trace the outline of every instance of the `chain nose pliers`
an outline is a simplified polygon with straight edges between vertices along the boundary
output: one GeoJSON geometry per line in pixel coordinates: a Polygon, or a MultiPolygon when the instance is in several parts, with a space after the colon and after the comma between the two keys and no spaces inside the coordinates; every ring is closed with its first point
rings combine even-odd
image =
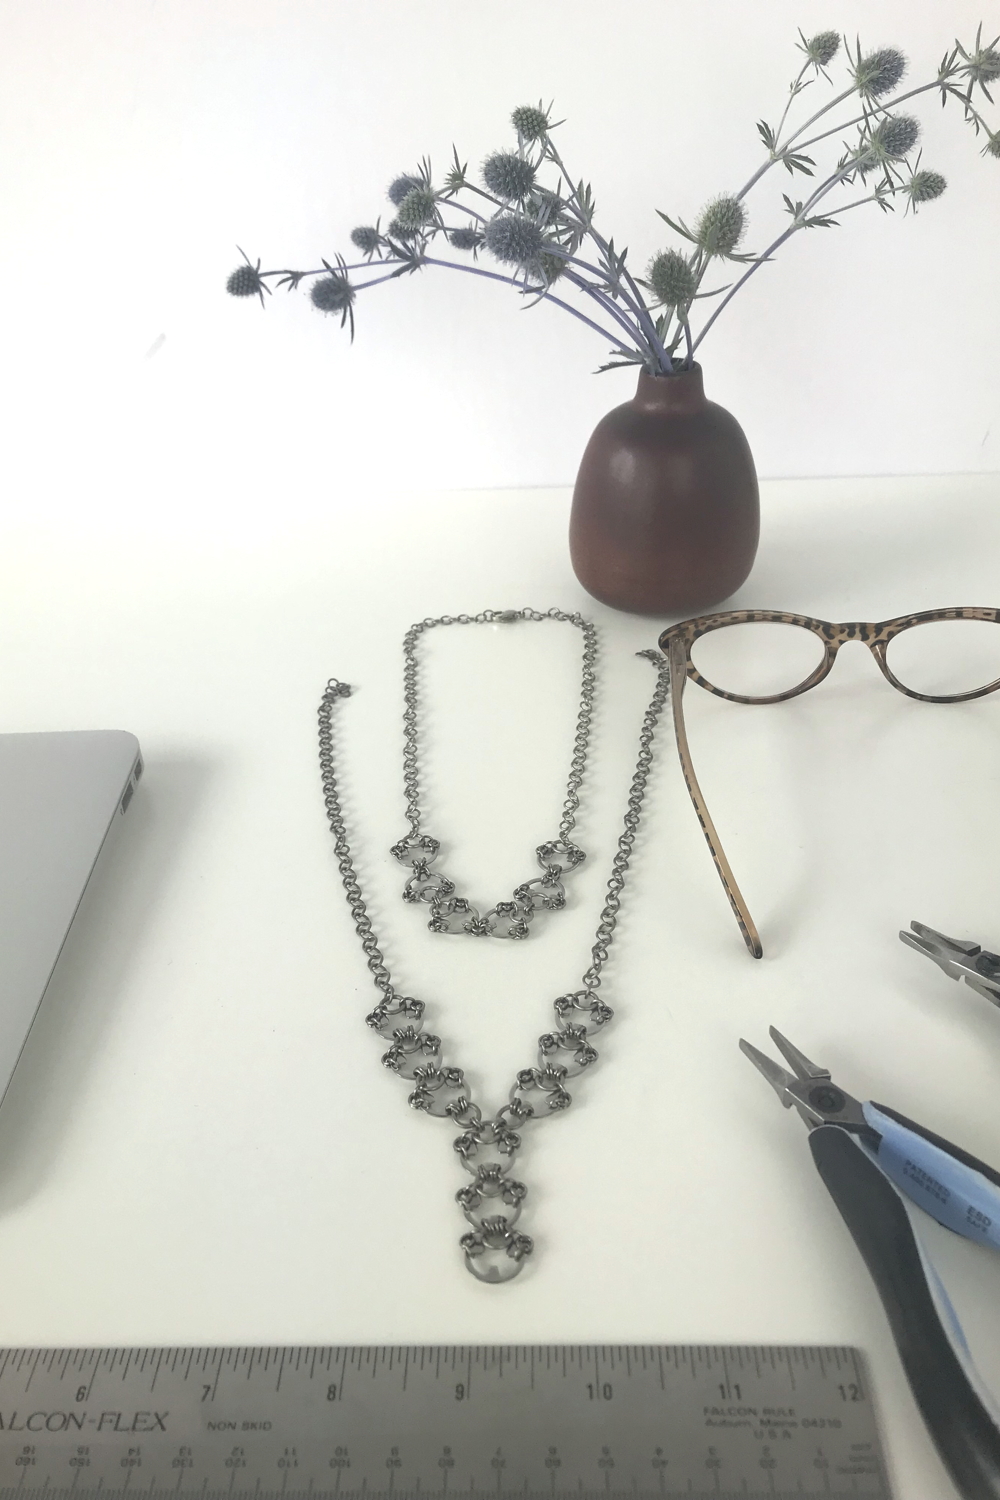
{"type": "Polygon", "coordinates": [[[917,922],[911,922],[909,931],[900,931],[899,936],[903,943],[930,958],[951,979],[964,978],[967,984],[995,1005],[1000,1006],[1000,955],[985,950],[977,943],[951,938],[917,922]]]}
{"type": "Polygon", "coordinates": [[[739,1047],[767,1079],[786,1108],[795,1108],[809,1130],[809,1144],[816,1168],[849,1229],[879,1292],[909,1382],[929,1431],[959,1491],[968,1500],[1000,1500],[1000,1409],[973,1363],[962,1329],[920,1236],[918,1207],[956,1233],[1000,1251],[1000,1173],[885,1105],[858,1101],[772,1027],[769,1033],[791,1072],[742,1039],[739,1047]]]}

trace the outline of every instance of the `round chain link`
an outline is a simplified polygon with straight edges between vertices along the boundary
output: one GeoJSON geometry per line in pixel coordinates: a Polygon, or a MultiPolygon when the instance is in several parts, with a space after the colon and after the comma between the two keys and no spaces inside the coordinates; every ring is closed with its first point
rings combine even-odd
{"type": "Polygon", "coordinates": [[[586,854],[569,840],[580,805],[580,793],[586,771],[594,707],[598,647],[596,627],[578,613],[552,608],[544,612],[527,607],[517,610],[485,610],[475,615],[428,617],[412,625],[404,637],[403,788],[410,834],[393,846],[391,853],[412,871],[402,893],[405,901],[428,903],[430,910],[429,928],[433,932],[514,939],[527,938],[535,912],[559,910],[566,904],[561,877],[582,863],[586,854]],[[419,768],[419,677],[417,648],[422,634],[442,626],[548,620],[571,624],[583,633],[581,690],[570,767],[557,838],[539,845],[535,852],[544,874],[517,887],[510,901],[500,901],[484,915],[464,897],[455,894],[455,885],[442,871],[430,868],[439,855],[439,842],[421,831],[419,768]]]}
{"type": "MultiPolygon", "coordinates": [[[[613,1019],[614,1010],[596,995],[612,944],[652,763],[655,731],[670,689],[668,660],[654,649],[637,653],[655,663],[658,683],[642,720],[637,761],[630,786],[626,812],[592,952],[592,961],[582,980],[582,988],[554,1000],[555,1029],[539,1037],[537,1063],[517,1073],[506,1102],[489,1117],[469,1095],[463,1071],[440,1058],[441,1039],[423,1031],[424,1002],[397,995],[372,926],[354,868],[337,782],[333,738],[333,713],[338,700],[351,695],[351,688],[334,677],[328,682],[318,713],[321,776],[326,813],[334,838],[338,865],[354,924],[381,999],[366,1019],[370,1028],[390,1043],[382,1064],[417,1085],[408,1096],[412,1108],[449,1120],[460,1128],[453,1147],[473,1181],[455,1196],[471,1228],[459,1241],[467,1268],[479,1279],[494,1285],[516,1277],[533,1250],[533,1240],[514,1227],[528,1188],[511,1175],[524,1127],[532,1122],[567,1110],[573,1100],[564,1083],[590,1068],[599,1056],[590,1039],[613,1019]]],[[[456,624],[491,619],[494,611],[471,617],[455,617],[456,624]]],[[[423,624],[453,623],[450,616],[423,624]]]]}

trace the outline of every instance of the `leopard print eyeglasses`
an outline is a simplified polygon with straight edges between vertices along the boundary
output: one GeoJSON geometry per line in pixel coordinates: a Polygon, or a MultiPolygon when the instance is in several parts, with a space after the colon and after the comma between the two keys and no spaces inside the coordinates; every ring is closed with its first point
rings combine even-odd
{"type": "Polygon", "coordinates": [[[837,624],[784,611],[744,610],[711,614],[683,621],[661,632],[658,645],[670,662],[674,728],[685,781],[714,862],[751,956],[761,958],[763,951],[758,933],[724,852],[693,769],[682,709],[683,690],[688,678],[715,695],[737,703],[762,704],[782,702],[808,691],[829,675],[840,647],[851,640],[868,646],[888,683],[909,697],[935,703],[961,702],[991,694],[1000,686],[1000,608],[950,608],[917,613],[878,623],[853,622],[837,624]]]}

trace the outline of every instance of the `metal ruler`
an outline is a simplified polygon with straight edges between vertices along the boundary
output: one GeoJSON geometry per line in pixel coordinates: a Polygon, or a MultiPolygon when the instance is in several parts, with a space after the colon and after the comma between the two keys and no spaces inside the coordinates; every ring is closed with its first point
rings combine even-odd
{"type": "Polygon", "coordinates": [[[175,1500],[581,1500],[655,1500],[775,1497],[889,1497],[867,1373],[858,1352],[849,1348],[686,1346],[516,1346],[26,1349],[0,1351],[0,1500],[123,1500],[171,1496],[175,1500]]]}

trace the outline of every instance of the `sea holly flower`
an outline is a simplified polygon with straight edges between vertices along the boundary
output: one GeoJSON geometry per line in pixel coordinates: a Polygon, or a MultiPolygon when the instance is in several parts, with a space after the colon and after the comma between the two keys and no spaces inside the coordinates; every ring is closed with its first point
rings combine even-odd
{"type": "Polygon", "coordinates": [[[229,294],[238,297],[259,296],[263,307],[265,291],[271,292],[260,276],[260,260],[258,259],[255,266],[244,256],[245,263],[234,270],[227,279],[226,289],[229,294]]]}
{"type": "Polygon", "coordinates": [[[906,115],[886,115],[880,119],[871,132],[869,139],[869,149],[879,160],[898,161],[910,153],[919,138],[921,130],[920,124],[914,117],[906,115]]]}
{"type": "Polygon", "coordinates": [[[1000,37],[986,47],[981,47],[981,26],[973,50],[967,51],[956,43],[956,50],[964,60],[957,70],[969,81],[968,97],[971,99],[972,92],[977,83],[988,99],[992,99],[986,86],[1000,79],[1000,53],[997,48],[1000,37]]]}
{"type": "MultiPolygon", "coordinates": [[[[355,328],[353,308],[356,292],[343,270],[335,270],[324,260],[324,266],[328,274],[315,280],[310,292],[311,303],[317,310],[325,314],[340,314],[340,327],[350,324],[350,337],[353,344],[355,328]]],[[[344,263],[338,257],[338,265],[342,267],[344,263]]]]}
{"type": "Polygon", "coordinates": [[[508,212],[493,219],[484,227],[484,240],[486,247],[495,258],[505,264],[521,266],[538,260],[545,242],[542,231],[533,220],[508,212]]]}
{"type": "Polygon", "coordinates": [[[669,249],[659,253],[651,260],[647,272],[647,283],[653,292],[658,303],[671,308],[677,307],[686,308],[693,298],[697,284],[694,272],[685,257],[677,250],[669,249]]]}
{"type": "Polygon", "coordinates": [[[481,231],[474,225],[458,227],[449,231],[448,236],[450,242],[455,248],[463,250],[474,250],[480,247],[484,241],[481,231]]]}
{"type": "Polygon", "coordinates": [[[398,216],[387,225],[386,233],[388,238],[403,242],[415,241],[420,235],[420,227],[412,225],[404,224],[398,216]]]}
{"type": "Polygon", "coordinates": [[[417,176],[410,174],[403,174],[394,179],[387,190],[388,199],[398,208],[410,191],[423,186],[422,180],[417,176]]]}
{"type": "Polygon", "coordinates": [[[492,154],[483,162],[482,171],[483,180],[487,188],[504,202],[521,201],[528,196],[535,182],[536,168],[525,158],[514,152],[501,151],[492,154]]]}
{"type": "Polygon", "coordinates": [[[436,210],[436,199],[434,193],[421,185],[411,189],[398,205],[397,221],[406,228],[419,228],[427,224],[434,218],[436,210]]]}
{"type": "Polygon", "coordinates": [[[350,237],[352,244],[368,256],[372,255],[377,250],[380,240],[380,236],[377,228],[373,226],[359,226],[352,231],[350,237]]]}
{"type": "Polygon", "coordinates": [[[909,204],[915,210],[917,205],[934,200],[943,194],[947,186],[946,180],[942,174],[931,170],[920,170],[913,173],[903,188],[909,200],[909,204]]]}
{"type": "Polygon", "coordinates": [[[905,55],[896,48],[883,48],[861,57],[859,46],[858,57],[854,62],[852,70],[855,87],[862,97],[869,100],[877,99],[895,89],[905,74],[908,66],[905,55]]]}
{"type": "Polygon", "coordinates": [[[326,314],[338,313],[345,314],[349,311],[354,301],[355,293],[348,278],[337,272],[332,273],[316,280],[311,289],[310,295],[313,305],[320,311],[326,314]]]}
{"type": "Polygon", "coordinates": [[[521,139],[528,142],[544,139],[549,127],[548,113],[540,108],[525,105],[515,108],[511,115],[511,123],[521,139]]]}
{"type": "Polygon", "coordinates": [[[839,32],[830,30],[821,32],[808,40],[803,39],[802,48],[810,62],[814,63],[817,68],[824,68],[833,60],[840,48],[841,40],[839,32]]]}
{"type": "Polygon", "coordinates": [[[708,256],[727,257],[736,249],[742,238],[746,227],[746,211],[741,201],[731,195],[721,195],[706,205],[696,223],[695,236],[697,243],[708,256]]]}

